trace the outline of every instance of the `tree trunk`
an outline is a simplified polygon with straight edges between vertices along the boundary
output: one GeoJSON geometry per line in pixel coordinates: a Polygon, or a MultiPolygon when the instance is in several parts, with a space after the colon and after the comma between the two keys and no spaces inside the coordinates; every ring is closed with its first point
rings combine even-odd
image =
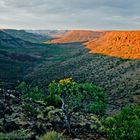
{"type": "Polygon", "coordinates": [[[71,129],[70,122],[71,124],[70,119],[70,114],[69,114],[67,109],[65,108],[65,104],[63,99],[61,99],[62,103],[62,105],[61,109],[62,109],[65,116],[65,120],[66,126],[68,133],[71,133],[71,129]]]}

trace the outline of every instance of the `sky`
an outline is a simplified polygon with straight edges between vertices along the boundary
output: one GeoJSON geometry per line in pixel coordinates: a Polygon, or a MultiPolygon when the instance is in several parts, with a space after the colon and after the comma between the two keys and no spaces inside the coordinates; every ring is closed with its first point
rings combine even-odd
{"type": "Polygon", "coordinates": [[[140,0],[0,0],[0,28],[5,28],[28,29],[71,29],[104,30],[140,30],[140,0]]]}

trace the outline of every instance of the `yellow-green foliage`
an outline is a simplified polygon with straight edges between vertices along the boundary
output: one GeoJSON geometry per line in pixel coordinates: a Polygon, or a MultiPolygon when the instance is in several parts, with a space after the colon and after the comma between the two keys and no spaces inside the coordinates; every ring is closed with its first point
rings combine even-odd
{"type": "Polygon", "coordinates": [[[45,134],[45,135],[40,138],[40,140],[64,140],[63,136],[61,136],[63,135],[54,131],[51,131],[45,134]]]}
{"type": "Polygon", "coordinates": [[[60,86],[61,85],[65,85],[73,83],[75,81],[71,78],[66,78],[59,81],[60,86]]]}

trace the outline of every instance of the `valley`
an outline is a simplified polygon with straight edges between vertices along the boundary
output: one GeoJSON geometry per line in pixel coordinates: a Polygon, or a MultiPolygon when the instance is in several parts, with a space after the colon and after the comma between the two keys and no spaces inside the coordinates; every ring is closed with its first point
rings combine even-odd
{"type": "Polygon", "coordinates": [[[139,85],[140,77],[139,73],[140,69],[140,60],[128,59],[119,58],[114,56],[108,56],[103,53],[89,53],[91,48],[89,47],[91,43],[99,39],[100,41],[104,36],[105,32],[101,33],[96,32],[82,31],[71,31],[66,33],[58,39],[52,39],[53,44],[36,44],[13,37],[5,33],[6,38],[11,37],[8,41],[1,42],[2,46],[0,49],[1,61],[1,75],[0,77],[1,85],[8,83],[10,88],[10,82],[12,86],[18,82],[24,80],[34,85],[38,85],[41,87],[45,88],[46,84],[50,83],[53,79],[57,80],[62,79],[68,77],[72,77],[76,80],[80,82],[92,82],[104,88],[109,96],[110,102],[114,104],[116,110],[122,107],[131,101],[133,103],[133,97],[139,93],[139,85]],[[83,40],[80,36],[87,38],[88,40],[90,35],[93,41],[86,42],[87,48],[82,44],[83,40]],[[80,41],[77,41],[77,43],[73,43],[73,38],[80,41]],[[64,39],[60,39],[65,38],[68,43],[64,43],[64,39]],[[72,35],[76,32],[75,36],[72,35]],[[89,34],[88,36],[85,34],[89,34]],[[78,40],[76,37],[78,36],[78,40]],[[3,45],[7,45],[6,47],[3,45]]]}
{"type": "MultiPolygon", "coordinates": [[[[76,137],[84,140],[85,139],[84,135],[87,135],[89,140],[92,139],[108,139],[108,134],[107,130],[103,130],[104,125],[102,124],[102,120],[107,116],[112,117],[122,110],[126,106],[133,104],[139,107],[140,101],[139,97],[140,87],[139,83],[140,81],[140,57],[139,53],[140,45],[140,31],[90,31],[74,30],[70,31],[62,30],[56,31],[58,30],[50,31],[46,30],[42,31],[40,30],[36,31],[28,30],[27,31],[21,30],[4,30],[0,30],[0,90],[1,95],[0,105],[2,106],[0,111],[5,110],[5,114],[1,113],[0,124],[0,131],[8,133],[20,128],[27,130],[22,132],[29,132],[30,136],[24,133],[24,137],[29,136],[27,139],[39,139],[39,137],[47,131],[52,130],[59,132],[64,131],[64,135],[69,139],[76,137]],[[72,113],[71,135],[66,124],[62,121],[66,121],[64,115],[63,109],[56,103],[63,99],[67,98],[71,101],[72,100],[77,106],[79,101],[82,101],[82,106],[87,105],[87,101],[92,98],[89,97],[90,93],[96,93],[94,96],[93,110],[91,112],[77,111],[72,113]],[[57,98],[60,91],[67,94],[68,93],[72,94],[72,97],[66,96],[57,98]],[[9,117],[12,117],[12,130],[8,130],[7,124],[8,126],[9,117]],[[94,128],[93,123],[97,124],[98,128],[94,128]],[[75,91],[79,96],[75,97],[75,91]],[[18,117],[14,114],[20,113],[18,117]],[[10,109],[11,114],[7,114],[10,109]],[[61,121],[61,116],[65,120],[61,121]],[[88,99],[84,101],[83,101],[87,96],[88,99]],[[3,117],[5,121],[2,120],[2,115],[3,117]],[[52,95],[56,92],[56,95],[52,95]]],[[[0,137],[3,136],[0,132],[0,137]]],[[[71,105],[72,102],[68,103],[71,105]]]]}

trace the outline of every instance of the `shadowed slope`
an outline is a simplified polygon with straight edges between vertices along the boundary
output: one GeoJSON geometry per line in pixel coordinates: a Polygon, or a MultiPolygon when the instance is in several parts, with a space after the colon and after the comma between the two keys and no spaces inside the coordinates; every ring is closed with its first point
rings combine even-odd
{"type": "Polygon", "coordinates": [[[64,34],[58,37],[60,38],[56,39],[55,39],[50,42],[53,43],[67,43],[80,42],[84,42],[89,41],[93,39],[97,38],[103,33],[99,31],[88,31],[84,30],[86,31],[82,30],[73,30],[68,32],[67,32],[64,34]]]}
{"type": "Polygon", "coordinates": [[[51,37],[47,35],[41,35],[39,34],[26,32],[25,30],[21,30],[9,29],[4,29],[6,30],[2,30],[4,31],[8,34],[16,38],[22,39],[22,40],[34,43],[40,43],[48,40],[52,38],[51,37]]]}
{"type": "Polygon", "coordinates": [[[86,47],[90,49],[92,53],[104,54],[106,55],[118,57],[122,58],[133,59],[140,59],[140,31],[109,31],[105,33],[106,34],[97,39],[95,39],[87,43],[86,42],[86,47]]]}
{"type": "Polygon", "coordinates": [[[14,37],[7,33],[3,30],[0,30],[0,47],[8,47],[19,48],[23,47],[24,48],[33,48],[34,46],[35,45],[30,42],[26,41],[25,41],[19,38],[14,37]]]}

